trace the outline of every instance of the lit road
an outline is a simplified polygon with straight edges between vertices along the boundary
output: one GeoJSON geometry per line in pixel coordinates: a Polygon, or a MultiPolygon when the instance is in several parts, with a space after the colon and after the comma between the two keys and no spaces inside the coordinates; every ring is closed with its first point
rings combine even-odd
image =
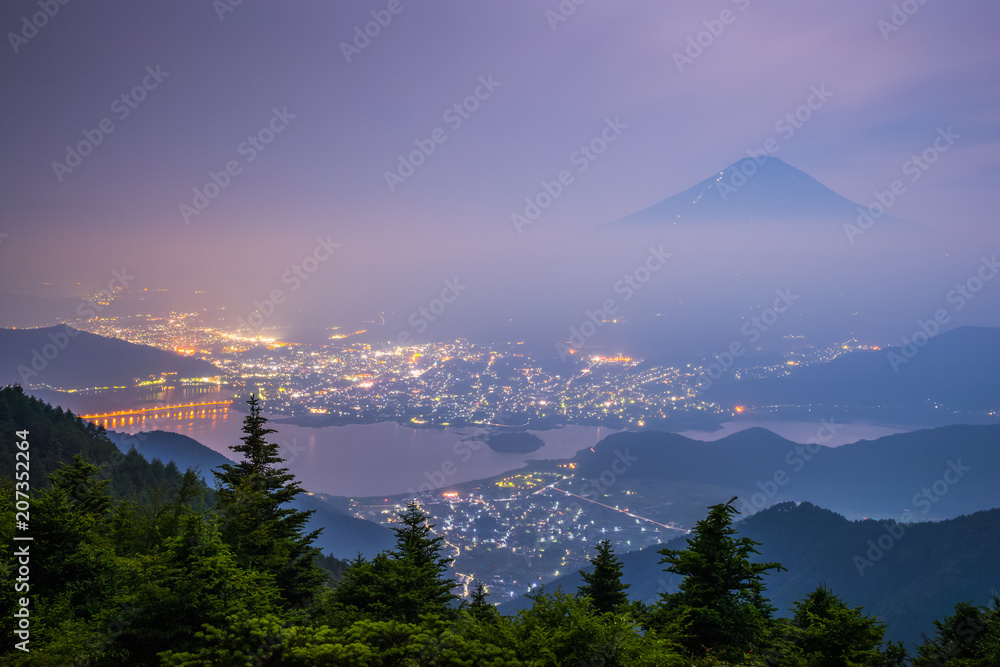
{"type": "Polygon", "coordinates": [[[661,523],[651,519],[637,515],[633,513],[572,493],[559,488],[553,483],[543,488],[558,491],[566,495],[574,497],[609,509],[626,515],[633,518],[651,523],[661,527],[677,531],[684,534],[689,534],[690,530],[677,527],[661,523]]]}

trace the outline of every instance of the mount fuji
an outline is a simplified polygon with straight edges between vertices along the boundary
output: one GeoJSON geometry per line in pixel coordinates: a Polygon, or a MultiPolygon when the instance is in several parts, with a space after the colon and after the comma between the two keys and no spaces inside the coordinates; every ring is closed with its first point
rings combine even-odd
{"type": "Polygon", "coordinates": [[[775,157],[761,156],[740,160],[694,186],[640,211],[602,226],[617,229],[647,229],[666,225],[679,226],[705,222],[736,223],[805,221],[850,222],[868,215],[881,226],[886,222],[902,223],[879,209],[880,205],[873,208],[853,202],[827,187],[806,173],[775,157]]]}

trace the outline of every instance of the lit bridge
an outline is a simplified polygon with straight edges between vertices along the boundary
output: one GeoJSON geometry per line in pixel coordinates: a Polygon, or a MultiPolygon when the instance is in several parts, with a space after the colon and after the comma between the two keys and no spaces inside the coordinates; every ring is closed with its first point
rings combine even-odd
{"type": "Polygon", "coordinates": [[[82,415],[80,418],[108,428],[113,428],[163,419],[180,419],[213,418],[221,414],[226,419],[231,401],[194,403],[121,411],[102,414],[82,415]]]}

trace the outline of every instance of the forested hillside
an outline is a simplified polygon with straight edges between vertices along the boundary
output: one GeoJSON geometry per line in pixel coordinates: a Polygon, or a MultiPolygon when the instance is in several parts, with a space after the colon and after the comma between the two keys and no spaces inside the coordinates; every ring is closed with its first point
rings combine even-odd
{"type": "MultiPolygon", "coordinates": [[[[933,632],[933,619],[947,613],[956,603],[966,601],[987,602],[992,592],[1000,589],[1000,509],[987,510],[947,521],[905,524],[888,521],[849,521],[836,513],[808,504],[782,503],[734,524],[737,534],[760,543],[758,550],[763,560],[780,562],[787,570],[770,574],[767,581],[768,596],[782,615],[788,615],[803,594],[824,584],[887,624],[887,637],[915,646],[922,642],[922,635],[933,632]]],[[[682,578],[663,573],[657,546],[621,555],[624,566],[623,581],[631,586],[627,592],[633,600],[653,602],[661,592],[675,592],[682,578]]],[[[557,578],[550,586],[573,590],[583,582],[577,572],[557,578]]],[[[683,548],[688,538],[682,536],[665,544],[672,548],[683,548]]],[[[528,605],[522,600],[503,605],[508,613],[528,605]]]]}
{"type": "Polygon", "coordinates": [[[39,489],[49,484],[49,476],[63,464],[70,462],[77,453],[96,466],[103,467],[101,477],[109,481],[108,491],[112,498],[149,501],[174,495],[183,485],[183,476],[173,461],[147,460],[136,451],[129,451],[141,441],[127,436],[121,442],[121,449],[109,440],[103,428],[84,421],[58,407],[54,408],[25,394],[19,386],[0,388],[0,463],[4,471],[14,471],[15,450],[13,446],[14,432],[27,430],[31,436],[30,467],[32,488],[39,489]]]}
{"type": "MultiPolygon", "coordinates": [[[[352,558],[359,553],[371,557],[392,545],[392,532],[381,525],[355,517],[317,496],[306,494],[301,494],[290,502],[294,509],[313,512],[307,524],[309,530],[324,529],[314,542],[324,553],[343,559],[352,558]]],[[[211,489],[217,482],[211,471],[233,461],[193,439],[182,434],[162,431],[142,432],[131,435],[112,431],[108,433],[109,437],[124,453],[133,447],[148,460],[156,463],[156,459],[173,462],[179,469],[194,468],[211,489]]]]}
{"type": "MultiPolygon", "coordinates": [[[[153,465],[124,455],[118,463],[105,434],[12,388],[0,389],[0,442],[6,461],[30,462],[30,474],[0,481],[0,537],[16,549],[4,549],[0,563],[6,584],[0,593],[0,610],[17,624],[6,625],[0,663],[16,665],[314,666],[493,665],[802,666],[901,666],[908,660],[903,646],[885,641],[885,625],[826,585],[800,591],[788,618],[778,618],[768,587],[781,574],[797,575],[798,564],[766,560],[766,547],[734,530],[735,499],[710,507],[685,544],[669,545],[657,551],[663,576],[678,579],[678,587],[641,602],[628,602],[627,568],[607,541],[598,544],[577,591],[529,591],[529,606],[513,616],[500,615],[481,582],[461,598],[444,541],[415,502],[399,511],[393,546],[373,557],[331,562],[315,548],[316,531],[307,532],[308,514],[289,505],[303,491],[284,467],[255,397],[244,421],[242,444],[233,444],[234,461],[213,471],[218,486],[212,504],[196,475],[163,466],[166,483],[151,493],[135,493],[125,483],[140,484],[153,465]]],[[[1000,598],[987,607],[960,603],[943,616],[913,657],[913,665],[995,666],[1000,660],[1000,598]]],[[[811,549],[817,535],[803,533],[802,548],[811,549]]],[[[788,537],[778,532],[769,536],[777,544],[788,537]]]]}

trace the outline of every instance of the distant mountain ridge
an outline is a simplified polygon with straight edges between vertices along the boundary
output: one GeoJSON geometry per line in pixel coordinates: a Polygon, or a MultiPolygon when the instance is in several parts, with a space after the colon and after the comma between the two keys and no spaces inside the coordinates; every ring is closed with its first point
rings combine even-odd
{"type": "Polygon", "coordinates": [[[222,374],[219,369],[207,361],[179,355],[173,352],[88,333],[66,325],[29,329],[0,329],[0,384],[17,383],[24,385],[47,385],[59,388],[76,388],[119,386],[130,386],[136,378],[144,378],[166,372],[175,372],[181,377],[212,377],[222,374]]]}
{"type": "Polygon", "coordinates": [[[842,222],[855,221],[861,213],[866,212],[878,219],[880,225],[901,222],[891,216],[874,214],[869,207],[851,201],[827,187],[806,173],[788,164],[779,158],[767,155],[754,158],[743,158],[697,184],[649,207],[603,226],[616,229],[639,228],[666,225],[681,225],[704,222],[731,222],[735,223],[800,220],[836,220],[842,222]]]}
{"type": "MultiPolygon", "coordinates": [[[[833,448],[792,442],[762,428],[747,429],[712,442],[696,441],[677,434],[654,432],[622,432],[609,436],[590,449],[581,450],[575,457],[577,478],[596,480],[614,467],[622,454],[634,462],[618,485],[628,485],[629,480],[676,481],[715,485],[741,498],[736,506],[743,512],[756,511],[782,501],[808,501],[852,517],[912,518],[918,520],[949,518],[1000,505],[1000,425],[957,425],[886,436],[873,441],[863,440],[833,448]]],[[[837,423],[817,421],[817,439],[821,442],[824,428],[837,428],[837,423]]]]}
{"type": "Polygon", "coordinates": [[[746,408],[795,405],[808,406],[829,416],[847,406],[857,415],[859,409],[880,408],[884,418],[913,422],[922,415],[965,422],[1000,419],[1000,328],[980,327],[960,327],[929,338],[919,338],[919,346],[911,343],[877,351],[857,351],[841,355],[829,362],[793,368],[784,377],[736,380],[725,376],[703,392],[705,398],[725,406],[740,405],[746,408]]]}

